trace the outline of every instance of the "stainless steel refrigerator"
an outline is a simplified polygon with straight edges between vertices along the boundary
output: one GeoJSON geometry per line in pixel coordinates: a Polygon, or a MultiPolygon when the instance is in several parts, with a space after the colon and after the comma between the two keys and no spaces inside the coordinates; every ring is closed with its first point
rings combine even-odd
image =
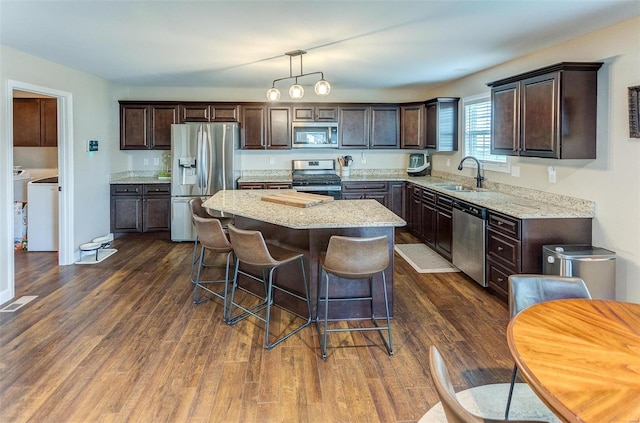
{"type": "Polygon", "coordinates": [[[236,189],[236,181],[240,176],[239,128],[237,123],[189,123],[172,125],[171,159],[172,163],[171,196],[172,203],[171,216],[171,241],[192,241],[196,239],[195,229],[192,223],[189,201],[195,197],[208,198],[220,190],[236,189]]]}

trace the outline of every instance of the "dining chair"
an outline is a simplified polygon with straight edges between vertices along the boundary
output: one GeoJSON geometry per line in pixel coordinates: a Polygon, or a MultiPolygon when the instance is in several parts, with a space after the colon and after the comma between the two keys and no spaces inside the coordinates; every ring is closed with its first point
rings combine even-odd
{"type": "MultiPolygon", "coordinates": [[[[452,384],[449,373],[442,356],[435,345],[431,345],[430,350],[430,372],[436,388],[437,393],[442,405],[448,423],[503,423],[509,420],[487,418],[478,416],[467,410],[458,400],[452,384]]],[[[511,420],[510,423],[540,423],[540,421],[522,420],[511,420]]]]}
{"type": "Polygon", "coordinates": [[[223,320],[226,320],[227,312],[227,297],[229,281],[230,265],[233,259],[233,248],[224,231],[220,220],[213,218],[203,218],[194,214],[192,217],[195,225],[201,247],[199,256],[197,260],[197,274],[193,282],[194,286],[193,298],[194,304],[199,304],[212,298],[217,297],[223,300],[223,320]],[[206,251],[225,256],[226,261],[224,279],[206,280],[202,279],[204,267],[213,267],[214,265],[205,265],[205,253],[206,251]],[[199,288],[210,294],[199,299],[198,295],[199,288]],[[215,284],[219,284],[223,285],[222,289],[216,290],[210,287],[215,284]]]}
{"type": "MultiPolygon", "coordinates": [[[[390,305],[387,293],[386,277],[384,271],[389,267],[389,250],[388,239],[386,235],[375,237],[348,237],[335,235],[330,238],[325,258],[321,260],[320,280],[318,284],[318,315],[316,320],[323,361],[326,360],[327,340],[327,334],[331,332],[360,331],[387,331],[387,340],[383,338],[390,356],[393,356],[390,310],[390,305]],[[344,305],[354,301],[370,301],[372,327],[329,328],[329,304],[338,302],[344,305]],[[330,282],[336,285],[351,283],[355,280],[368,280],[367,294],[359,296],[353,296],[335,295],[330,298],[330,282]],[[380,317],[376,316],[374,310],[374,295],[375,289],[379,289],[383,292],[385,315],[380,317]],[[373,278],[377,275],[381,275],[381,283],[378,288],[373,278]],[[377,319],[386,319],[386,325],[382,326],[378,325],[377,319]],[[324,273],[324,287],[321,282],[324,273]]],[[[335,291],[341,292],[339,285],[335,291]]]]}
{"type": "Polygon", "coordinates": [[[246,318],[252,316],[265,323],[265,348],[269,350],[310,324],[312,318],[309,294],[304,263],[304,257],[302,253],[266,243],[261,232],[254,230],[245,230],[236,228],[233,224],[229,224],[228,228],[231,243],[236,257],[236,261],[232,288],[231,288],[227,323],[233,325],[246,318]],[[305,302],[307,310],[307,316],[297,316],[303,319],[303,323],[272,341],[270,339],[271,310],[274,303],[274,291],[278,291],[298,300],[305,302]],[[301,284],[304,291],[304,296],[298,293],[274,283],[274,274],[280,267],[299,262],[302,279],[301,284]],[[242,288],[239,284],[240,274],[262,282],[264,289],[264,295],[256,305],[248,306],[236,302],[236,293],[240,289],[254,296],[258,296],[255,292],[242,288]],[[240,270],[241,263],[261,272],[261,278],[240,270]],[[233,315],[233,307],[240,308],[239,312],[233,315]]]}
{"type": "MultiPolygon", "coordinates": [[[[563,299],[577,298],[592,299],[585,282],[581,278],[564,276],[531,274],[515,274],[508,277],[509,295],[509,305],[510,319],[526,308],[535,304],[547,301],[563,299]]],[[[508,418],[513,391],[518,370],[514,364],[505,413],[505,418],[508,418]]]]}

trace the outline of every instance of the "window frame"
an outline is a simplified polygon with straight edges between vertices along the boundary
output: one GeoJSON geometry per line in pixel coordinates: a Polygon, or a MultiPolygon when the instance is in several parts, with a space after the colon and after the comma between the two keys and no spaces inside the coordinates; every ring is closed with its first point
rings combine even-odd
{"type": "MultiPolygon", "coordinates": [[[[491,93],[488,92],[462,98],[461,107],[461,125],[460,132],[461,136],[460,143],[463,157],[468,156],[478,157],[475,153],[475,151],[469,151],[467,143],[467,133],[466,129],[467,125],[467,106],[474,104],[486,102],[491,106],[491,93]]],[[[510,161],[509,156],[503,155],[493,155],[496,156],[505,157],[505,162],[486,159],[488,158],[479,159],[482,164],[483,170],[486,170],[505,173],[510,173],[510,161]]],[[[463,163],[463,167],[476,168],[477,166],[475,161],[467,160],[463,163]]],[[[489,135],[490,137],[491,126],[490,122],[489,129],[489,135]]]]}

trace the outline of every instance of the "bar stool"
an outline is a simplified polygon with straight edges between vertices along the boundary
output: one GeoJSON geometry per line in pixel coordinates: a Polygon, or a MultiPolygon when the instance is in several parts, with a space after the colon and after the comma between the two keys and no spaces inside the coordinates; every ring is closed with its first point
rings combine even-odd
{"type": "MultiPolygon", "coordinates": [[[[210,215],[202,205],[203,201],[201,197],[195,197],[190,200],[189,204],[192,216],[198,216],[202,218],[209,219],[216,219],[216,217],[210,215]]],[[[194,275],[195,265],[198,260],[197,253],[197,249],[199,241],[198,235],[196,230],[196,237],[194,241],[194,246],[193,250],[190,276],[190,280],[193,285],[195,282],[194,275]]],[[[219,219],[224,229],[234,220],[231,218],[218,218],[219,219]]],[[[202,264],[203,267],[208,267],[211,265],[202,264]]],[[[193,223],[195,227],[195,223],[192,218],[193,223]]]]}
{"type": "Polygon", "coordinates": [[[232,223],[228,227],[231,242],[236,258],[234,277],[230,297],[227,323],[232,325],[252,315],[265,323],[265,348],[269,350],[310,324],[311,320],[311,312],[309,296],[303,258],[303,254],[266,243],[261,232],[252,230],[244,230],[236,228],[232,223]],[[304,323],[270,343],[269,331],[274,290],[280,291],[290,296],[306,302],[308,316],[300,316],[296,313],[291,313],[306,319],[304,323]],[[304,297],[290,290],[273,283],[273,277],[276,269],[298,260],[301,268],[304,288],[304,297]],[[239,286],[237,277],[241,274],[262,282],[264,287],[265,295],[261,297],[254,293],[239,286]],[[250,307],[246,307],[235,302],[235,293],[239,289],[260,298],[260,302],[250,307]],[[261,271],[262,278],[256,277],[239,269],[241,263],[261,271]],[[234,306],[242,310],[234,316],[233,311],[234,306]],[[265,311],[264,317],[257,313],[265,311]]]}
{"type": "MultiPolygon", "coordinates": [[[[322,262],[321,279],[324,271],[324,290],[320,280],[318,284],[318,316],[316,320],[323,360],[326,360],[327,333],[332,332],[357,331],[381,331],[387,331],[388,335],[387,341],[382,337],[390,356],[393,356],[391,326],[385,271],[389,265],[389,249],[387,235],[382,236],[365,238],[357,237],[348,237],[335,235],[330,238],[325,258],[322,262]],[[328,329],[329,302],[347,302],[349,301],[369,301],[371,305],[371,317],[374,327],[328,329]],[[369,295],[360,297],[329,297],[330,275],[349,280],[368,279],[369,285],[369,295]],[[374,290],[373,277],[378,274],[382,274],[382,287],[384,298],[386,326],[379,326],[374,311],[374,290]],[[320,314],[321,306],[324,311],[324,319],[321,324],[320,314]]],[[[336,283],[346,283],[337,280],[336,283]]]]}
{"type": "Polygon", "coordinates": [[[227,312],[227,297],[229,280],[229,269],[233,254],[233,250],[232,246],[224,232],[221,222],[215,218],[203,218],[193,214],[193,219],[201,246],[198,262],[196,279],[194,281],[194,287],[193,298],[194,304],[199,304],[212,298],[217,297],[223,300],[223,320],[226,320],[227,312]],[[211,265],[205,265],[204,261],[205,253],[207,250],[217,254],[222,254],[226,255],[225,275],[224,279],[212,280],[201,280],[202,271],[205,266],[211,267],[211,265]],[[198,293],[199,287],[211,295],[198,298],[198,293]],[[222,290],[214,290],[209,287],[212,284],[223,284],[222,290]]]}

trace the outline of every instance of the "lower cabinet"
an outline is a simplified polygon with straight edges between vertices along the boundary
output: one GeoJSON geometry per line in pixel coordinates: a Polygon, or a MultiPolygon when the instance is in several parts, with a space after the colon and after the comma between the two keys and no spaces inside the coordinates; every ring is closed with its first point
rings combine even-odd
{"type": "Polygon", "coordinates": [[[536,219],[519,219],[489,210],[487,216],[486,249],[486,275],[489,288],[501,298],[506,301],[508,297],[508,277],[513,274],[542,274],[542,246],[557,244],[591,244],[592,238],[592,222],[590,218],[558,218],[536,219]]]}
{"type": "Polygon", "coordinates": [[[111,184],[110,210],[111,220],[111,232],[137,232],[170,231],[170,211],[171,207],[170,184],[111,184]]]}
{"type": "Polygon", "coordinates": [[[237,186],[239,190],[256,189],[292,189],[292,183],[282,182],[238,182],[237,186]]]}
{"type": "Polygon", "coordinates": [[[451,261],[452,257],[452,231],[453,223],[452,218],[453,202],[452,198],[438,193],[436,197],[436,225],[435,250],[441,255],[451,261]]]}
{"type": "Polygon", "coordinates": [[[389,201],[388,183],[385,181],[359,182],[352,181],[354,182],[342,182],[342,200],[365,199],[375,199],[386,207],[388,207],[389,201]]]}

